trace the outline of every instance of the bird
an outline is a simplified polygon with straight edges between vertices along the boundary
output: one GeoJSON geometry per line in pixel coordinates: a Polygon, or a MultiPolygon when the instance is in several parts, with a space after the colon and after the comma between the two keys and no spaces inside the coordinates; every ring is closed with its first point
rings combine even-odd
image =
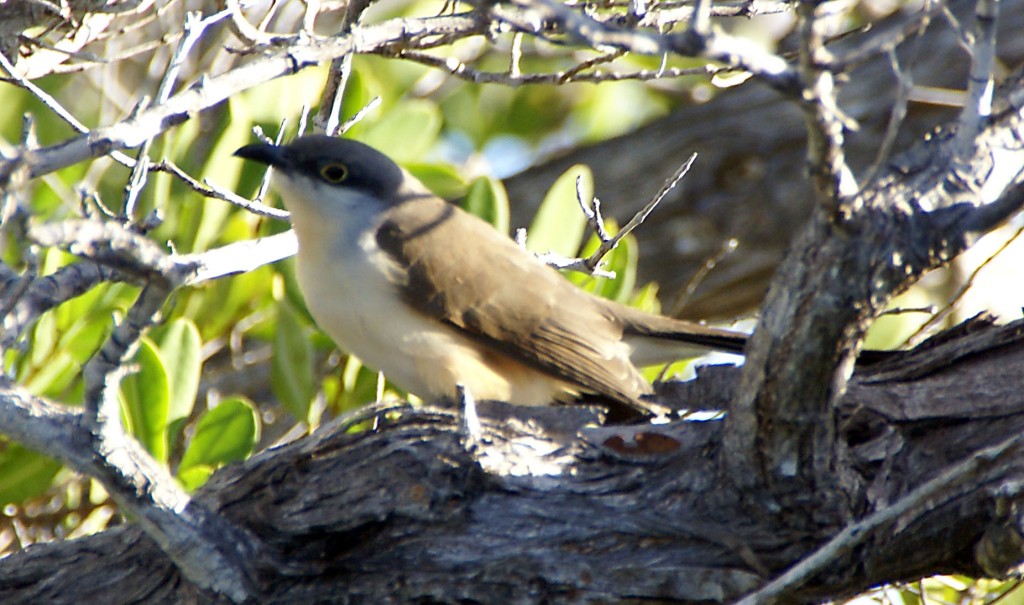
{"type": "Polygon", "coordinates": [[[592,401],[644,416],[665,415],[667,408],[655,401],[652,387],[638,368],[698,356],[712,350],[742,353],[746,334],[641,311],[585,292],[487,222],[438,197],[385,154],[356,140],[321,135],[304,135],[287,144],[256,143],[239,148],[234,155],[272,168],[271,183],[289,212],[297,243],[296,279],[313,320],[342,348],[405,390],[425,400],[455,399],[461,389],[477,400],[495,400],[530,406],[592,401]]]}

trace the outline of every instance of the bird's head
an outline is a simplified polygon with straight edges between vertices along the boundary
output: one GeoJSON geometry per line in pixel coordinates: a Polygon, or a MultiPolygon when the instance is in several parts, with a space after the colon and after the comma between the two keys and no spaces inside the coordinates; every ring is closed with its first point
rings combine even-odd
{"type": "Polygon", "coordinates": [[[245,146],[237,150],[234,155],[268,165],[275,169],[274,183],[291,212],[314,208],[327,212],[337,205],[348,206],[355,202],[364,203],[372,199],[385,206],[397,200],[406,177],[402,169],[384,154],[365,144],[352,140],[319,135],[306,135],[286,145],[259,143],[245,146]]]}

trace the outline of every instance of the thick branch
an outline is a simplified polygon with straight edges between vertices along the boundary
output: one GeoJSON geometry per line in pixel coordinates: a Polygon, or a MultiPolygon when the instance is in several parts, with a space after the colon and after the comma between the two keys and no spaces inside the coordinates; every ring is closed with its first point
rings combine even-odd
{"type": "MultiPolygon", "coordinates": [[[[894,294],[903,290],[927,270],[944,264],[967,248],[979,234],[972,230],[981,223],[991,229],[1024,205],[1021,176],[1024,172],[1024,149],[1017,135],[1024,119],[1019,111],[1011,108],[981,131],[969,156],[956,156],[954,138],[937,133],[911,155],[922,167],[918,172],[894,171],[857,197],[841,204],[835,215],[819,208],[780,268],[766,299],[759,326],[748,348],[739,398],[727,423],[730,461],[741,480],[787,481],[794,479],[810,487],[826,482],[848,492],[859,487],[833,475],[835,449],[829,439],[834,426],[829,401],[843,392],[859,342],[870,321],[894,294]]],[[[1015,80],[1005,96],[1021,85],[1015,80]]],[[[835,495],[838,503],[849,495],[835,495]]]]}
{"type": "MultiPolygon", "coordinates": [[[[766,522],[741,515],[743,500],[770,497],[766,492],[738,493],[716,465],[721,451],[721,422],[677,423],[664,427],[582,429],[596,417],[583,408],[522,409],[480,404],[484,438],[466,448],[457,411],[403,409],[379,417],[378,431],[347,435],[340,425],[219,472],[198,496],[199,502],[257,535],[277,558],[259,560],[274,603],[454,601],[571,603],[633,599],[728,602],[748,593],[844,530],[844,524],[823,518],[811,529],[794,512],[807,506],[813,495],[795,492],[779,502],[786,512],[766,522]]],[[[871,487],[856,505],[865,519],[897,502],[985,447],[1022,434],[1024,410],[1017,396],[1024,383],[1024,324],[998,328],[975,325],[855,380],[841,407],[843,439],[854,451],[847,469],[871,487]]],[[[1013,515],[1024,470],[1016,458],[992,458],[959,474],[956,485],[890,514],[895,524],[866,524],[854,540],[870,548],[837,550],[820,570],[786,592],[798,604],[860,591],[869,586],[940,572],[979,573],[985,561],[977,552],[993,550],[992,532],[1021,534],[1013,515]]],[[[149,603],[176,603],[193,593],[148,539],[131,526],[78,541],[33,548],[0,562],[0,598],[5,602],[77,602],[83,593],[109,603],[127,602],[144,590],[149,603]],[[105,584],[115,568],[130,591],[105,584]]],[[[696,382],[675,384],[675,394],[691,407],[730,399],[738,368],[708,368],[696,382]]],[[[1022,559],[1024,552],[1002,549],[1002,561],[1022,559]]]]}

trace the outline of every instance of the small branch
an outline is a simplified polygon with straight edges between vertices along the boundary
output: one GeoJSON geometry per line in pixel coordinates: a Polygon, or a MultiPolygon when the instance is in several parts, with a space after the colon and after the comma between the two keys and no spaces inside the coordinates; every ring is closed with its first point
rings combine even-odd
{"type": "Polygon", "coordinates": [[[516,79],[522,76],[521,67],[523,32],[519,31],[514,34],[510,51],[510,59],[508,73],[509,79],[516,79]]]}
{"type": "MultiPolygon", "coordinates": [[[[217,23],[232,14],[231,9],[226,9],[200,20],[200,12],[186,12],[182,35],[173,53],[159,85],[154,101],[157,105],[165,103],[169,97],[187,55],[203,35],[209,26],[217,23]]],[[[154,137],[148,137],[140,146],[136,155],[136,161],[126,188],[122,217],[127,222],[132,222],[137,201],[146,181],[151,164],[148,153],[154,137]]],[[[143,98],[133,115],[144,108],[149,103],[143,98]]]]}
{"type": "Polygon", "coordinates": [[[685,309],[689,300],[706,277],[722,260],[736,251],[739,246],[739,241],[735,238],[730,238],[724,242],[718,251],[704,262],[696,273],[689,279],[670,309],[669,316],[676,317],[685,309]]]}
{"type": "Polygon", "coordinates": [[[996,23],[998,19],[999,0],[978,0],[976,5],[975,24],[970,50],[972,59],[967,90],[967,99],[958,121],[955,150],[958,156],[968,157],[975,143],[975,139],[983,124],[991,115],[994,90],[993,71],[996,37],[996,23]]]}
{"type": "Polygon", "coordinates": [[[905,69],[901,67],[895,49],[891,49],[887,54],[894,75],[898,83],[896,93],[886,130],[874,161],[867,171],[864,177],[864,182],[872,181],[890,157],[900,128],[907,114],[909,94],[913,87],[912,71],[909,67],[905,69]]]}
{"type": "Polygon", "coordinates": [[[980,478],[995,463],[1011,455],[1019,454],[1024,443],[1024,435],[1015,435],[993,446],[981,450],[921,485],[891,505],[870,515],[865,519],[846,527],[823,546],[784,573],[753,593],[736,602],[735,605],[769,605],[778,602],[781,597],[799,587],[844,556],[851,554],[855,548],[907,515],[926,506],[930,500],[946,495],[953,489],[967,480],[980,478]]]}
{"type": "Polygon", "coordinates": [[[264,29],[273,13],[273,6],[268,13],[259,28],[254,27],[245,17],[241,11],[240,0],[227,0],[226,5],[227,9],[230,13],[232,30],[238,37],[251,46],[258,46],[264,44],[272,44],[282,37],[265,33],[264,29]]]}
{"type": "Polygon", "coordinates": [[[82,369],[85,383],[85,406],[87,411],[101,427],[103,432],[124,433],[124,428],[121,422],[121,409],[117,390],[126,367],[137,351],[139,341],[146,330],[156,323],[160,311],[172,291],[165,283],[149,283],[144,287],[123,321],[114,327],[112,334],[100,349],[89,360],[82,369]]]}
{"type": "Polygon", "coordinates": [[[84,420],[83,413],[79,410],[66,408],[30,394],[19,388],[4,381],[0,386],[0,425],[3,429],[3,434],[31,449],[50,455],[71,465],[90,459],[95,454],[81,440],[81,427],[84,420]]]}
{"type": "MultiPolygon", "coordinates": [[[[603,221],[599,212],[599,202],[595,196],[594,200],[595,204],[593,212],[588,212],[581,199],[581,206],[594,227],[600,241],[599,248],[589,257],[584,261],[586,266],[593,271],[604,256],[618,245],[620,241],[643,223],[649,215],[689,170],[698,155],[694,153],[689,158],[669,179],[665,181],[658,192],[641,210],[637,212],[615,236],[609,238],[607,233],[604,229],[603,221]]],[[[579,182],[577,188],[579,192],[579,182]]]]}
{"type": "MultiPolygon", "coordinates": [[[[540,254],[536,254],[536,257],[547,265],[559,270],[575,271],[594,276],[612,279],[616,277],[616,273],[603,270],[597,267],[592,267],[588,264],[587,259],[566,257],[550,252],[540,254]]],[[[521,246],[525,246],[526,238],[525,229],[520,229],[521,237],[517,237],[517,241],[521,246]]]]}
{"type": "Polygon", "coordinates": [[[321,98],[320,109],[313,121],[316,130],[332,137],[339,130],[341,106],[347,82],[352,70],[352,54],[347,54],[341,57],[333,59],[330,66],[327,81],[321,98]]]}
{"type": "MultiPolygon", "coordinates": [[[[0,52],[0,65],[10,76],[12,82],[27,90],[55,114],[66,122],[76,131],[83,134],[89,133],[90,129],[80,122],[53,97],[31,82],[20,75],[4,54],[0,52]]],[[[126,166],[134,167],[134,160],[120,152],[115,151],[110,154],[113,159],[126,166]]]]}
{"type": "MultiPolygon", "coordinates": [[[[897,31],[898,36],[883,47],[893,74],[897,80],[898,86],[886,130],[875,160],[866,172],[863,182],[868,183],[874,179],[891,156],[896,139],[907,114],[910,95],[914,87],[913,70],[924,47],[923,38],[931,22],[932,15],[937,13],[939,2],[934,0],[928,0],[920,18],[910,22],[911,27],[906,27],[897,31]],[[898,45],[910,37],[914,36],[910,50],[910,57],[905,66],[901,66],[896,50],[898,45]]],[[[834,61],[832,69],[836,69],[834,61]]]]}
{"type": "Polygon", "coordinates": [[[974,269],[962,283],[954,294],[947,301],[940,310],[931,317],[906,339],[907,344],[913,346],[922,341],[927,334],[945,321],[954,311],[957,305],[972,287],[980,272],[999,256],[1024,233],[1024,227],[1021,227],[994,252],[981,262],[974,269]]]}
{"type": "Polygon", "coordinates": [[[688,172],[698,154],[693,153],[683,165],[667,180],[663,184],[661,188],[651,201],[642,209],[623,227],[618,237],[620,239],[640,225],[654,209],[688,172]]]}
{"type": "Polygon", "coordinates": [[[800,105],[804,112],[808,135],[807,159],[812,180],[818,195],[819,202],[831,210],[839,200],[855,195],[859,188],[846,162],[844,152],[844,128],[856,129],[855,125],[838,107],[833,73],[826,67],[831,61],[831,56],[825,47],[824,12],[832,9],[832,5],[809,2],[801,2],[797,10],[801,18],[800,31],[800,57],[799,64],[803,93],[800,97],[800,105]]]}
{"type": "MultiPolygon", "coordinates": [[[[10,296],[9,307],[2,315],[4,331],[2,346],[11,346],[32,324],[43,313],[61,304],[86,292],[100,283],[116,281],[137,281],[137,278],[97,263],[81,262],[59,268],[55,273],[27,281],[27,287],[21,296],[10,296]]],[[[8,298],[8,293],[4,292],[3,298],[8,298]]]]}
{"type": "Polygon", "coordinates": [[[702,35],[690,30],[674,34],[663,34],[627,28],[599,21],[573,7],[551,0],[523,0],[514,6],[503,4],[488,4],[479,8],[518,29],[543,38],[554,23],[560,31],[592,48],[599,49],[604,48],[649,55],[663,55],[671,51],[684,56],[702,57],[750,72],[774,87],[790,94],[796,90],[797,74],[783,58],[767,52],[746,40],[720,32],[712,32],[702,35]]]}
{"type": "Polygon", "coordinates": [[[923,37],[931,23],[933,17],[942,13],[946,3],[933,0],[928,0],[919,15],[910,15],[905,23],[887,33],[876,32],[874,27],[871,28],[873,35],[858,43],[855,47],[845,50],[837,50],[831,55],[828,69],[834,73],[840,73],[847,72],[881,54],[889,54],[912,37],[923,37]]]}
{"type": "Polygon", "coordinates": [[[28,234],[30,240],[41,246],[66,248],[71,253],[137,276],[141,279],[162,279],[179,284],[193,271],[195,267],[180,266],[158,245],[151,240],[111,221],[97,221],[77,219],[62,222],[37,225],[30,228],[28,234]]]}
{"type": "Polygon", "coordinates": [[[548,73],[528,73],[492,72],[480,71],[453,57],[439,57],[418,51],[402,51],[398,57],[440,69],[463,80],[476,83],[492,83],[514,86],[530,84],[561,84],[573,82],[588,82],[592,83],[622,81],[628,80],[647,81],[698,75],[711,76],[732,71],[734,68],[720,67],[710,64],[694,68],[671,68],[625,72],[603,71],[588,71],[599,65],[625,55],[619,50],[583,62],[569,69],[548,73]]]}
{"type": "Polygon", "coordinates": [[[239,195],[228,189],[223,188],[206,179],[202,182],[197,181],[173,163],[166,159],[157,164],[151,166],[150,170],[170,173],[181,180],[192,189],[204,197],[221,200],[227,202],[254,214],[280,220],[288,220],[290,214],[286,211],[268,206],[256,200],[250,200],[239,195]]]}
{"type": "Polygon", "coordinates": [[[353,126],[358,123],[370,112],[378,108],[381,103],[381,99],[379,96],[375,96],[363,107],[341,125],[339,132],[343,134],[349,130],[353,126]]]}
{"type": "Polygon", "coordinates": [[[175,260],[183,265],[196,267],[195,272],[183,281],[182,285],[194,285],[211,280],[251,271],[262,266],[293,256],[297,251],[297,241],[292,230],[286,232],[258,239],[237,242],[197,254],[174,256],[175,260]]]}
{"type": "MultiPolygon", "coordinates": [[[[693,154],[669,179],[665,181],[657,194],[639,211],[629,221],[615,236],[610,236],[604,226],[604,220],[600,210],[600,200],[595,196],[593,200],[593,209],[588,207],[584,197],[580,177],[576,181],[576,193],[578,203],[599,241],[599,248],[587,258],[568,258],[555,253],[536,254],[537,258],[546,264],[560,270],[572,270],[599,277],[614,278],[616,273],[602,270],[598,267],[603,257],[617,246],[620,241],[643,223],[649,215],[689,170],[698,154],[693,154]]],[[[527,236],[526,229],[517,229],[514,239],[519,246],[525,248],[527,236]]]]}

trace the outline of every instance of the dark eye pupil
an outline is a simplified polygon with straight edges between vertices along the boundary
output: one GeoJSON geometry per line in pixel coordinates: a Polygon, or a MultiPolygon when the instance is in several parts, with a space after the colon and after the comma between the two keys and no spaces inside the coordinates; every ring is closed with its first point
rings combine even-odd
{"type": "Polygon", "coordinates": [[[348,175],[347,168],[341,165],[336,164],[332,164],[324,167],[321,171],[321,175],[328,181],[334,183],[339,183],[346,179],[348,175]]]}

